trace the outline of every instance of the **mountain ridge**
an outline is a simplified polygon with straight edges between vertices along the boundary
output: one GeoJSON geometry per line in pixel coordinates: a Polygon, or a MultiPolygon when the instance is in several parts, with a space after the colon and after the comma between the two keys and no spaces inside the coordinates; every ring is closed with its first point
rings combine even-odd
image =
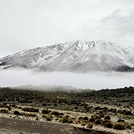
{"type": "Polygon", "coordinates": [[[44,71],[60,71],[79,72],[100,71],[134,71],[134,48],[132,48],[120,46],[114,43],[98,40],[100,41],[81,41],[69,42],[58,44],[56,44],[51,46],[32,48],[34,49],[27,49],[17,53],[1,58],[0,59],[0,68],[3,69],[14,68],[18,67],[23,68],[34,69],[44,71]]]}

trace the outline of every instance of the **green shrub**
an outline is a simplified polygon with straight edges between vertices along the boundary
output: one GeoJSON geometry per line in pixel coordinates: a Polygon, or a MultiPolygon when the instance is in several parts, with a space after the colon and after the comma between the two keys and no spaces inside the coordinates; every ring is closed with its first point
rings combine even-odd
{"type": "Polygon", "coordinates": [[[126,129],[125,125],[121,122],[118,122],[114,124],[113,127],[114,129],[121,130],[125,130],[126,129]]]}
{"type": "Polygon", "coordinates": [[[89,120],[91,122],[93,122],[97,119],[101,119],[101,117],[97,114],[94,115],[93,114],[89,120]]]}
{"type": "Polygon", "coordinates": [[[99,118],[104,118],[106,116],[103,114],[98,115],[101,117],[99,118]]]}
{"type": "Polygon", "coordinates": [[[14,111],[14,114],[17,115],[21,115],[23,114],[18,111],[14,111]]]}
{"type": "Polygon", "coordinates": [[[85,126],[87,124],[85,122],[81,122],[81,126],[85,126]]]}
{"type": "Polygon", "coordinates": [[[93,128],[93,123],[88,123],[86,126],[86,128],[93,128]]]}
{"type": "Polygon", "coordinates": [[[101,107],[99,106],[95,107],[94,106],[94,110],[101,110],[101,107]]]}
{"type": "Polygon", "coordinates": [[[4,108],[5,106],[2,104],[0,104],[0,108],[4,108]]]}
{"type": "Polygon", "coordinates": [[[95,120],[95,119],[91,117],[89,120],[90,122],[94,122],[95,120]]]}
{"type": "Polygon", "coordinates": [[[112,108],[108,110],[110,111],[108,112],[111,112],[116,113],[117,111],[117,109],[112,108]]]}
{"type": "Polygon", "coordinates": [[[120,119],[116,122],[126,122],[124,120],[120,119]]]}
{"type": "Polygon", "coordinates": [[[95,122],[95,124],[100,125],[102,124],[102,120],[100,119],[96,119],[95,122]]]}
{"type": "Polygon", "coordinates": [[[133,113],[131,111],[127,110],[123,110],[124,114],[127,115],[133,115],[133,113]]]}
{"type": "Polygon", "coordinates": [[[82,120],[83,120],[83,117],[80,117],[77,119],[82,120]]]}
{"type": "Polygon", "coordinates": [[[123,110],[118,109],[120,110],[116,111],[121,114],[124,114],[123,110]]]}
{"type": "Polygon", "coordinates": [[[81,121],[89,121],[89,118],[85,116],[86,117],[79,117],[78,119],[81,121]]]}
{"type": "Polygon", "coordinates": [[[129,123],[125,122],[122,123],[127,127],[125,128],[131,129],[132,127],[133,126],[129,123]]]}
{"type": "Polygon", "coordinates": [[[17,105],[13,104],[12,103],[12,107],[17,108],[17,105]]]}
{"type": "Polygon", "coordinates": [[[0,109],[0,113],[6,113],[7,115],[8,111],[7,109],[6,109],[0,109]]]}
{"type": "Polygon", "coordinates": [[[43,103],[42,106],[46,106],[46,103],[43,103]]]}
{"type": "Polygon", "coordinates": [[[26,108],[22,108],[23,111],[30,112],[39,112],[39,110],[35,108],[34,108],[24,107],[26,108]]]}
{"type": "Polygon", "coordinates": [[[128,115],[133,115],[133,113],[131,111],[127,110],[118,110],[118,113],[128,115]]]}
{"type": "Polygon", "coordinates": [[[110,116],[106,116],[105,115],[104,120],[110,120],[112,118],[110,116]]]}
{"type": "Polygon", "coordinates": [[[59,116],[61,114],[57,111],[53,111],[52,110],[51,115],[59,116]]]}
{"type": "Polygon", "coordinates": [[[42,117],[46,119],[46,121],[52,121],[52,117],[51,116],[47,116],[43,115],[42,117]]]}
{"type": "Polygon", "coordinates": [[[103,126],[108,128],[112,128],[113,127],[113,123],[110,121],[103,121],[103,126]]]}
{"type": "Polygon", "coordinates": [[[88,121],[90,119],[87,117],[83,117],[83,121],[84,120],[88,121]]]}
{"type": "Polygon", "coordinates": [[[36,115],[31,113],[22,113],[24,116],[29,117],[36,117],[36,115]]]}
{"type": "Polygon", "coordinates": [[[60,119],[60,122],[63,123],[73,123],[72,119],[71,121],[70,118],[64,117],[60,119]]]}
{"type": "Polygon", "coordinates": [[[52,121],[52,118],[50,117],[46,117],[47,122],[48,121],[52,121]]]}
{"type": "Polygon", "coordinates": [[[42,114],[48,114],[52,111],[45,109],[43,109],[42,112],[42,114]]]}
{"type": "Polygon", "coordinates": [[[102,108],[104,112],[107,112],[109,109],[107,107],[103,107],[105,108],[102,108]]]}
{"type": "Polygon", "coordinates": [[[11,110],[11,106],[8,106],[8,110],[10,111],[11,110]]]}

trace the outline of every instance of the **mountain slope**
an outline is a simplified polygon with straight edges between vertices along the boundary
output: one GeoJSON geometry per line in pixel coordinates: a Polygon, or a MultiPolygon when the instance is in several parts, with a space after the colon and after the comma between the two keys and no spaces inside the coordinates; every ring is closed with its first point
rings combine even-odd
{"type": "Polygon", "coordinates": [[[58,44],[50,46],[31,49],[25,50],[17,53],[13,55],[10,55],[6,57],[0,59],[0,68],[6,69],[9,68],[20,67],[24,68],[35,69],[45,71],[69,71],[78,72],[99,71],[108,71],[112,70],[123,71],[133,71],[134,69],[134,49],[132,48],[128,48],[119,46],[113,43],[102,41],[77,41],[75,42],[67,42],[63,44],[58,44]]]}

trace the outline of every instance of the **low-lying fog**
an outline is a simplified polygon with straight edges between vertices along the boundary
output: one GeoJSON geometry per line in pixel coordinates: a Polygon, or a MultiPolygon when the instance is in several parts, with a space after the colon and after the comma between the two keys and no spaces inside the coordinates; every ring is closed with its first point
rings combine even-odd
{"type": "Polygon", "coordinates": [[[14,86],[27,85],[66,85],[81,88],[97,89],[108,88],[118,88],[128,86],[134,86],[134,73],[124,73],[110,72],[106,73],[100,72],[83,73],[77,74],[78,73],[59,72],[54,72],[50,73],[42,72],[35,72],[28,70],[0,70],[0,87],[14,86]]]}

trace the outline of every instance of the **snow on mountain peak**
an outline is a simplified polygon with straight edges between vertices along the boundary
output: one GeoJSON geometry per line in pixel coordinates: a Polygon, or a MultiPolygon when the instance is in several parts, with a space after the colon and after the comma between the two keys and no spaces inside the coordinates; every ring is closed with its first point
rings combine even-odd
{"type": "Polygon", "coordinates": [[[132,48],[128,48],[122,47],[114,43],[98,40],[100,41],[82,41],[68,42],[45,47],[40,47],[32,49],[27,49],[23,51],[17,53],[0,59],[0,68],[4,68],[4,69],[8,68],[21,67],[25,68],[36,69],[44,71],[69,71],[78,72],[99,71],[109,71],[113,70],[124,71],[133,71],[134,63],[134,49],[132,48]]]}

